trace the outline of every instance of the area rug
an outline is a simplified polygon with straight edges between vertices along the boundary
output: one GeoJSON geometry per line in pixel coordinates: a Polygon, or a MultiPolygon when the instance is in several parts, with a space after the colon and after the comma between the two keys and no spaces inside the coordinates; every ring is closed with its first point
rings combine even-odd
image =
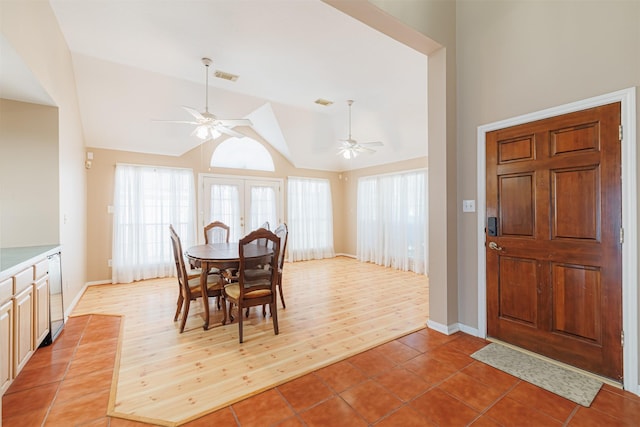
{"type": "Polygon", "coordinates": [[[471,357],[565,398],[588,408],[603,384],[602,382],[578,372],[567,369],[542,359],[510,348],[496,343],[492,343],[472,354],[471,357]]]}

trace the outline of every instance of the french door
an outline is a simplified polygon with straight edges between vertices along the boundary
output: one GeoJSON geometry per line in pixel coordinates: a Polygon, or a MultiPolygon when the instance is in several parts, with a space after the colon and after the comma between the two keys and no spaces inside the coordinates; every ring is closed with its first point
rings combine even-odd
{"type": "MultiPolygon", "coordinates": [[[[212,221],[221,221],[230,226],[230,241],[237,241],[251,231],[256,229],[268,221],[272,230],[282,221],[282,180],[227,177],[223,176],[200,175],[199,196],[199,230],[212,221]]],[[[199,240],[204,241],[204,233],[198,232],[199,240]]]]}

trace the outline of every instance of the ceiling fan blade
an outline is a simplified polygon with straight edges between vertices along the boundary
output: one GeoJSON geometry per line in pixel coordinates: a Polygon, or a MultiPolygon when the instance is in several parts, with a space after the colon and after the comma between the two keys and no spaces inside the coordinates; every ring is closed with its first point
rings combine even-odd
{"type": "Polygon", "coordinates": [[[380,141],[375,141],[371,142],[367,142],[359,143],[360,145],[365,146],[383,146],[384,144],[380,141]]]}
{"type": "Polygon", "coordinates": [[[184,106],[181,107],[186,110],[188,112],[198,120],[200,121],[204,121],[205,119],[205,117],[198,111],[190,107],[184,106]]]}
{"type": "Polygon", "coordinates": [[[366,147],[363,146],[359,144],[354,147],[354,149],[359,152],[375,153],[376,151],[376,150],[366,147]]]}
{"type": "Polygon", "coordinates": [[[168,123],[177,123],[188,124],[199,125],[199,123],[198,122],[190,121],[186,121],[164,120],[152,120],[153,122],[168,123]]]}
{"type": "Polygon", "coordinates": [[[245,126],[252,126],[252,124],[251,120],[247,119],[218,119],[217,118],[216,123],[226,127],[245,126]]]}
{"type": "Polygon", "coordinates": [[[225,126],[218,125],[214,127],[216,128],[215,129],[222,133],[239,138],[243,138],[246,136],[245,135],[235,130],[229,128],[225,126]]]}

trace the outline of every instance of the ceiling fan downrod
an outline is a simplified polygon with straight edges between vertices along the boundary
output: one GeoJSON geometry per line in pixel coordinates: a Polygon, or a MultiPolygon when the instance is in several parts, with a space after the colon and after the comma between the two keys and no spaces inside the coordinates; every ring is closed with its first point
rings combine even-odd
{"type": "Polygon", "coordinates": [[[206,83],[205,92],[205,112],[208,113],[208,74],[209,66],[211,65],[212,61],[210,58],[204,57],[203,56],[202,61],[205,66],[205,79],[206,83]]]}

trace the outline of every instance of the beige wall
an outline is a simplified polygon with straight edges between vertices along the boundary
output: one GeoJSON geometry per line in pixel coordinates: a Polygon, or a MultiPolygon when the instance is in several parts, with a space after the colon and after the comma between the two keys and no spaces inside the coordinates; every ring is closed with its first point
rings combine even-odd
{"type": "MultiPolygon", "coordinates": [[[[78,296],[86,281],[86,191],[84,175],[84,145],[75,85],[71,56],[54,14],[48,2],[42,1],[0,1],[0,31],[28,67],[58,108],[58,133],[59,171],[58,182],[59,204],[58,211],[51,215],[58,218],[59,238],[58,242],[62,245],[62,260],[63,282],[66,306],[78,296]]],[[[41,195],[46,196],[43,188],[41,195]]]]}
{"type": "MultiPolygon", "coordinates": [[[[334,246],[337,253],[348,253],[347,248],[356,245],[349,240],[356,238],[347,231],[346,220],[349,212],[345,205],[345,180],[341,180],[338,173],[297,168],[257,135],[253,132],[251,136],[263,143],[273,157],[276,172],[251,171],[208,167],[214,148],[222,141],[209,141],[179,157],[165,156],[91,148],[87,148],[94,156],[91,169],[86,170],[87,184],[88,252],[87,267],[89,283],[111,280],[111,271],[108,265],[112,249],[112,215],[107,212],[107,207],[113,204],[113,190],[115,167],[116,163],[146,164],[150,165],[184,167],[193,169],[196,183],[198,174],[203,173],[279,178],[284,180],[285,187],[283,191],[284,199],[285,221],[287,208],[286,191],[286,176],[299,176],[329,179],[331,185],[334,222],[334,246]]],[[[402,162],[411,166],[412,162],[402,162]]]]}
{"type": "MultiPolygon", "coordinates": [[[[457,8],[458,30],[458,114],[460,199],[476,198],[476,129],[481,125],[634,86],[640,85],[640,2],[635,1],[553,2],[460,1],[457,8]]],[[[459,260],[466,267],[459,270],[461,295],[460,304],[460,322],[477,327],[477,283],[476,216],[464,213],[459,220],[460,233],[459,260]]]]}
{"type": "MultiPolygon", "coordinates": [[[[476,194],[476,129],[480,125],[640,85],[640,1],[547,2],[459,1],[457,8],[458,82],[458,126],[460,199],[474,198],[476,194]]],[[[459,269],[460,302],[460,323],[477,327],[477,261],[476,216],[465,214],[459,217],[459,265],[465,267],[459,269]]],[[[636,124],[640,123],[640,108],[636,107],[637,115],[636,124]]],[[[640,142],[640,132],[637,133],[636,147],[640,142]]]]}
{"type": "Polygon", "coordinates": [[[0,99],[0,247],[16,247],[58,244],[59,240],[58,125],[58,109],[53,107],[0,99]]]}

